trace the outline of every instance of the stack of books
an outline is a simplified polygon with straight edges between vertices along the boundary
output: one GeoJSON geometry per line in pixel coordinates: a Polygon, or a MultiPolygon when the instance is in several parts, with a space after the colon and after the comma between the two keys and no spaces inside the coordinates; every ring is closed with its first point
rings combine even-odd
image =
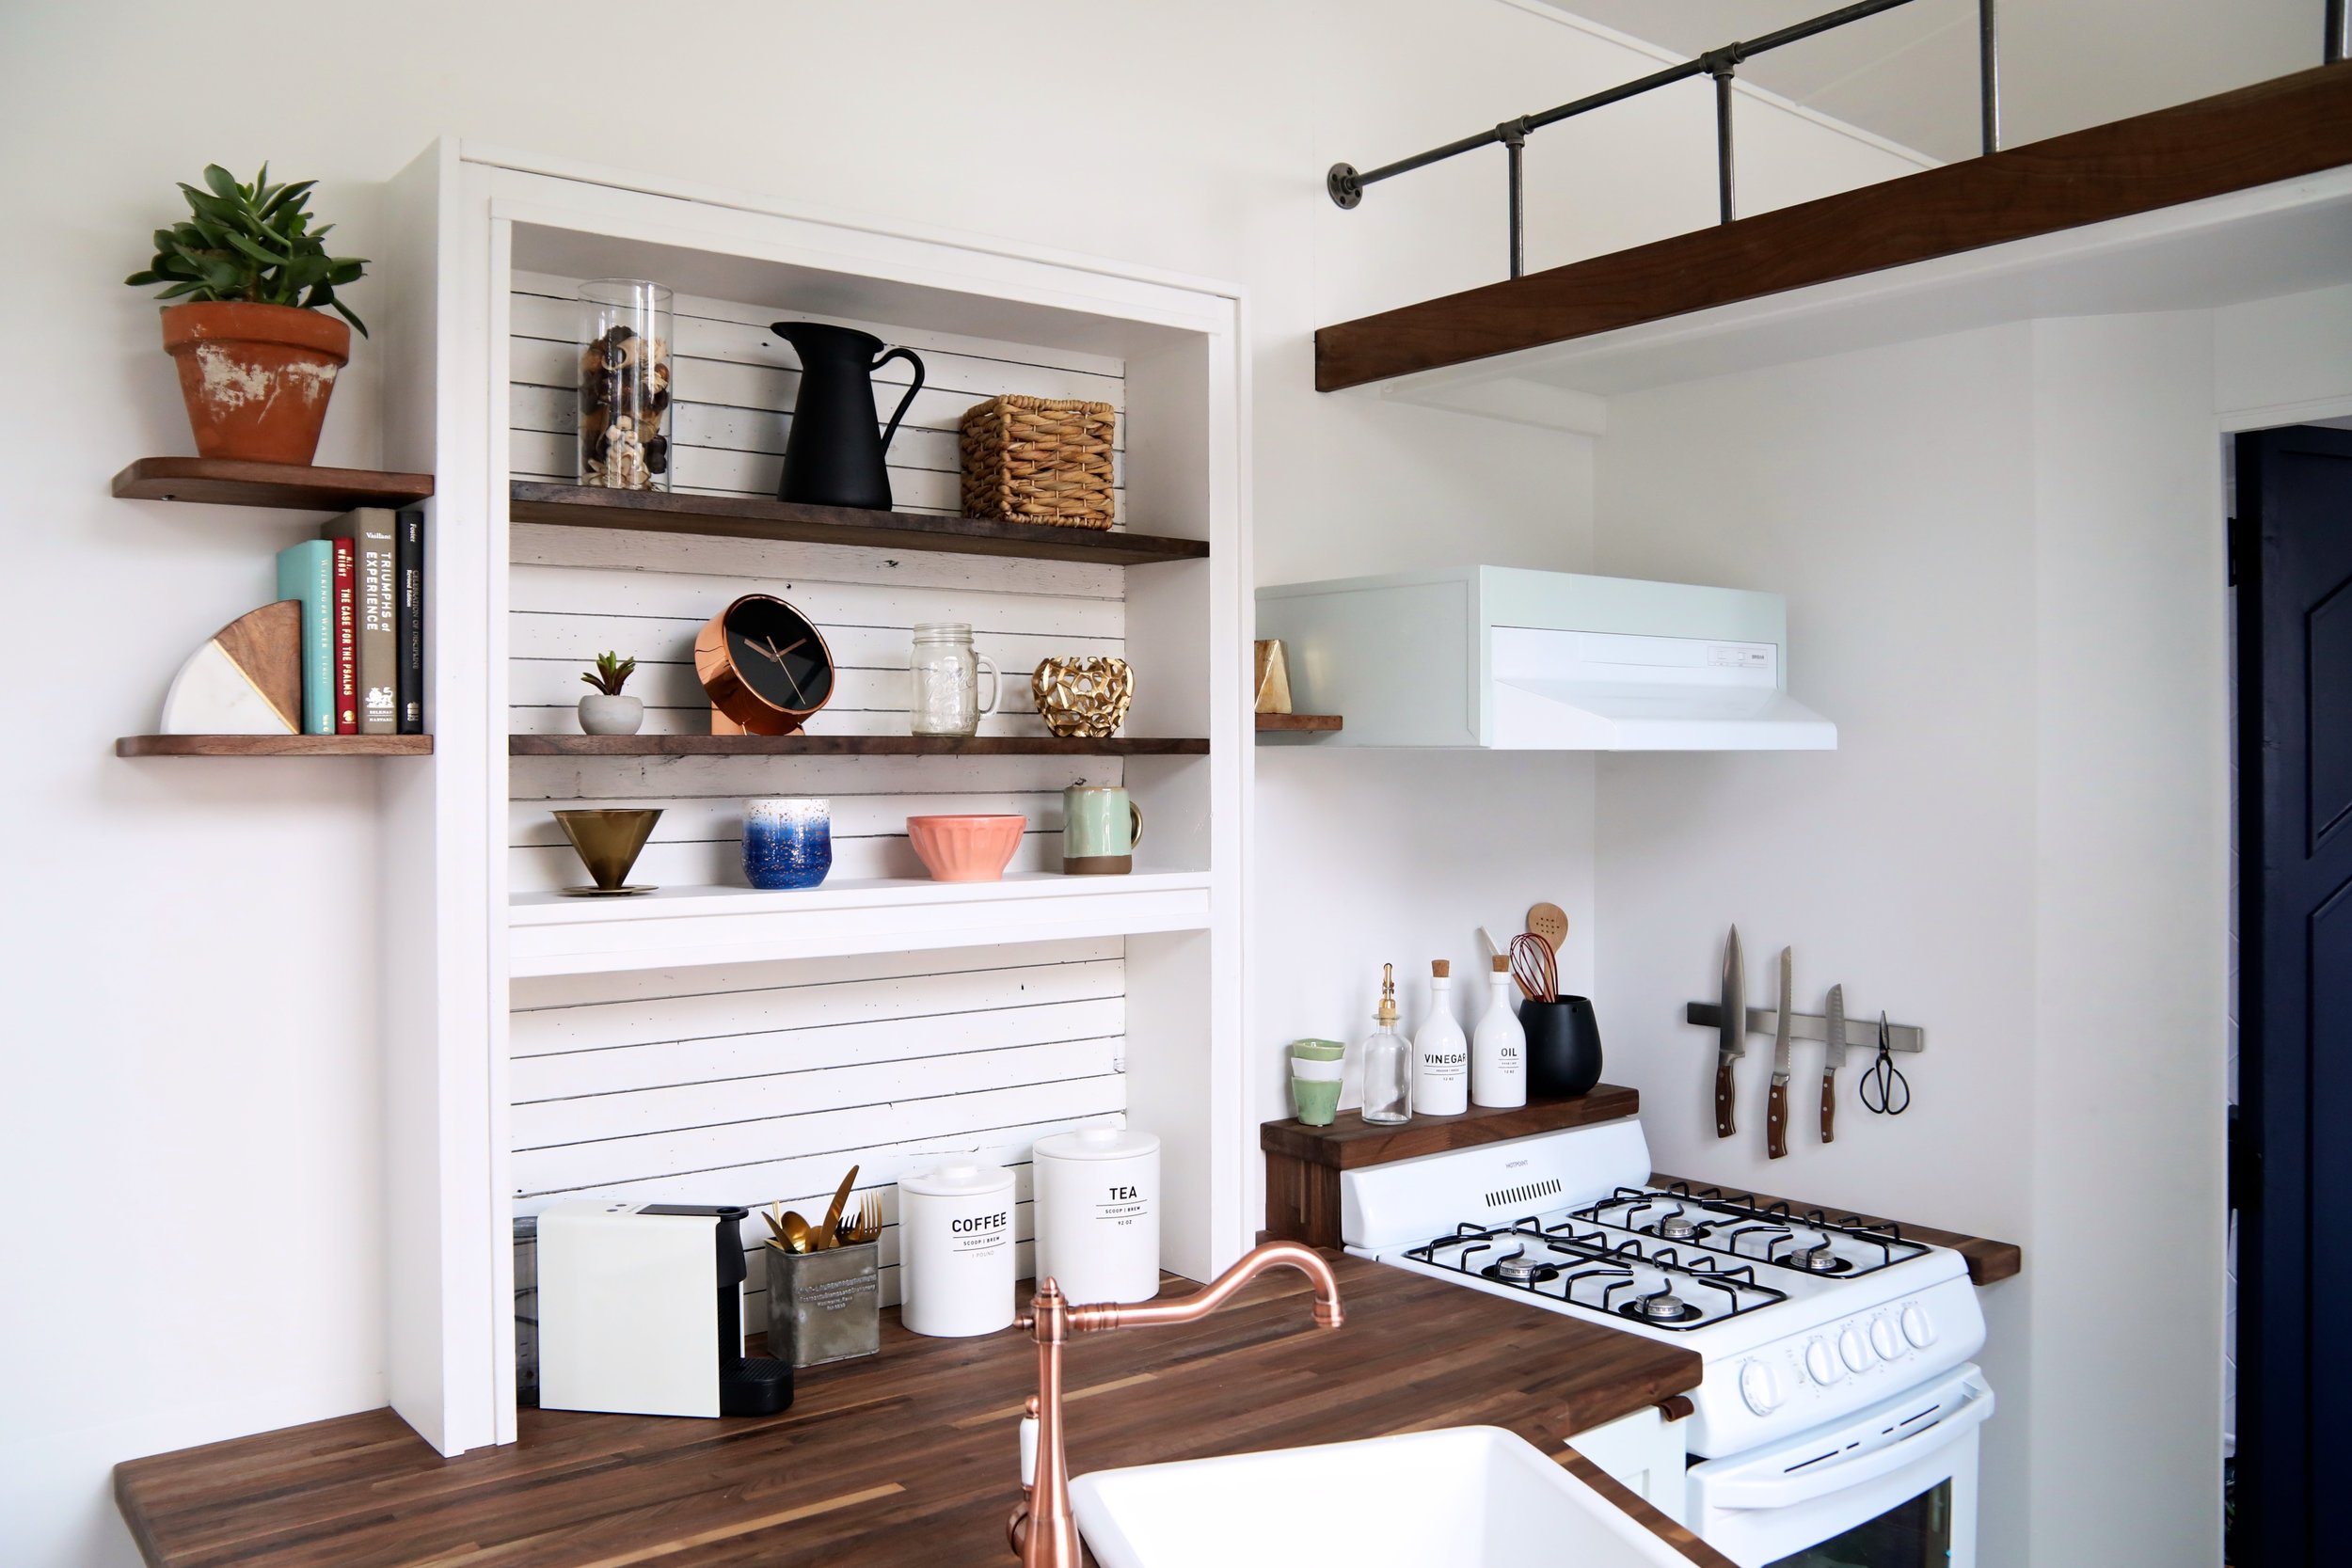
{"type": "Polygon", "coordinates": [[[424,526],[422,511],[361,507],[326,525],[320,539],[292,546],[278,556],[278,595],[301,603],[303,733],[312,735],[423,735],[424,526]]]}

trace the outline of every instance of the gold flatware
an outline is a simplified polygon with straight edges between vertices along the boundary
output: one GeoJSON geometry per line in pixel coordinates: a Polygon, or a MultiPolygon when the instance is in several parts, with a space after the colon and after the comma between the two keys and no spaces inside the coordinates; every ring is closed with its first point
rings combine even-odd
{"type": "Polygon", "coordinates": [[[878,1238],[882,1222],[882,1211],[878,1196],[868,1193],[861,1196],[855,1219],[848,1224],[844,1240],[846,1244],[863,1244],[874,1242],[878,1238]]]}
{"type": "Polygon", "coordinates": [[[787,1212],[782,1219],[787,1251],[804,1253],[814,1250],[812,1233],[806,1222],[795,1212],[787,1212]]]}
{"type": "Polygon", "coordinates": [[[849,1197],[860,1167],[852,1165],[841,1182],[825,1215],[820,1234],[819,1245],[828,1247],[835,1244],[839,1238],[839,1227],[849,1197]]]}

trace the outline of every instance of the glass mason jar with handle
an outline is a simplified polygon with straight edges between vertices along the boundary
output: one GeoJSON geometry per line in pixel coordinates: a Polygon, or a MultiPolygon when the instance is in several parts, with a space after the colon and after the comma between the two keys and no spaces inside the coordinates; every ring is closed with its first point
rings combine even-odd
{"type": "Polygon", "coordinates": [[[1001,676],[993,662],[974,651],[968,624],[934,623],[914,626],[911,660],[910,715],[912,734],[920,736],[967,737],[976,735],[980,718],[995,713],[1001,694],[1001,676]],[[986,706],[977,703],[977,680],[984,672],[992,682],[986,706]]]}

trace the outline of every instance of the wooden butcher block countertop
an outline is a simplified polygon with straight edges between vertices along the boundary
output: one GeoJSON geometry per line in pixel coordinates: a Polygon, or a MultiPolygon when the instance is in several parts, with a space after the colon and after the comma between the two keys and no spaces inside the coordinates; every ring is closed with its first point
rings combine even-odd
{"type": "MultiPolygon", "coordinates": [[[[1018,1496],[1017,1417],[1035,1386],[1034,1346],[1013,1330],[971,1340],[909,1335],[885,1310],[881,1356],[801,1373],[796,1405],[779,1418],[705,1420],[522,1410],[519,1442],[443,1460],[386,1410],[125,1463],[116,1469],[117,1500],[149,1562],[163,1568],[1008,1568],[1004,1523],[1018,1496]]],[[[1067,1449],[1073,1472],[1470,1424],[1500,1424],[1549,1449],[1570,1435],[1696,1387],[1702,1366],[1695,1353],[1362,1260],[1334,1256],[1347,1322],[1338,1332],[1314,1329],[1305,1276],[1274,1269],[1200,1323],[1078,1336],[1065,1352],[1067,1449]]]]}

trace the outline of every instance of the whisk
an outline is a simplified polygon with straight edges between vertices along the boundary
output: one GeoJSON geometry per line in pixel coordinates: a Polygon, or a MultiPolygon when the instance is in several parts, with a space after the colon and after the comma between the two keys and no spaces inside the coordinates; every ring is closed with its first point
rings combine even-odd
{"type": "Polygon", "coordinates": [[[1558,979],[1556,958],[1551,943],[1540,934],[1526,931],[1513,938],[1510,944],[1511,974],[1523,996],[1529,1001],[1558,1002],[1558,979]]]}

